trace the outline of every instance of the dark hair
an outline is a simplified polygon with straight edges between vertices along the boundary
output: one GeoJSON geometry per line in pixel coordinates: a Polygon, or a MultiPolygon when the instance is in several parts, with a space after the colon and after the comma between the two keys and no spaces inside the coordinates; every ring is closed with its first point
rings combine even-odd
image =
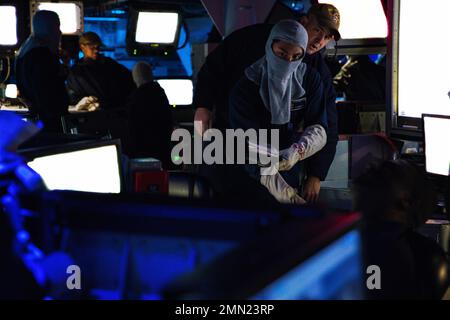
{"type": "Polygon", "coordinates": [[[435,191],[424,172],[415,165],[405,160],[390,160],[370,168],[354,181],[353,187],[354,197],[354,209],[362,212],[365,218],[370,221],[377,220],[392,220],[399,221],[405,224],[409,227],[415,228],[423,224],[432,211],[435,203],[436,195],[435,191]]]}

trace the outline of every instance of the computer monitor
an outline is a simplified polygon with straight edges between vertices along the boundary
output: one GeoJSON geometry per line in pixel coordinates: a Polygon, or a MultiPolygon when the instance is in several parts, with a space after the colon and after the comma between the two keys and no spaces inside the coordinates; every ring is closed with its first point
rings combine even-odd
{"type": "Polygon", "coordinates": [[[340,16],[340,25],[339,30],[341,38],[338,42],[330,41],[327,46],[327,51],[333,55],[337,47],[339,54],[374,54],[386,52],[386,39],[388,35],[388,25],[385,13],[382,5],[382,1],[378,0],[319,0],[318,3],[328,3],[333,5],[339,10],[340,16]]]}
{"type": "Polygon", "coordinates": [[[345,300],[363,299],[362,283],[363,266],[362,253],[361,236],[358,230],[353,230],[345,234],[269,285],[252,297],[252,299],[259,300],[345,300]]]}
{"type": "Polygon", "coordinates": [[[16,99],[18,95],[18,91],[17,86],[16,84],[7,84],[5,90],[5,97],[13,99],[16,99]]]}
{"type": "Polygon", "coordinates": [[[135,41],[141,43],[166,44],[172,44],[175,42],[177,33],[179,26],[179,14],[176,12],[150,12],[140,11],[138,15],[136,28],[135,41]]]}
{"type": "Polygon", "coordinates": [[[158,79],[157,81],[164,90],[168,98],[170,104],[174,106],[187,106],[192,104],[193,98],[193,85],[191,79],[158,79]]]}
{"type": "Polygon", "coordinates": [[[172,280],[203,265],[212,261],[240,245],[265,233],[274,225],[279,224],[283,217],[277,209],[250,203],[239,206],[230,203],[222,204],[217,201],[199,201],[194,199],[172,198],[146,194],[98,194],[63,191],[54,191],[42,194],[39,203],[42,216],[54,215],[55,219],[47,219],[48,229],[57,230],[64,234],[63,242],[57,233],[50,241],[53,248],[69,253],[80,267],[83,273],[83,283],[87,284],[77,294],[89,294],[91,299],[162,299],[161,290],[172,280]]]}
{"type": "Polygon", "coordinates": [[[82,33],[84,29],[83,16],[84,16],[83,9],[83,3],[80,1],[51,2],[49,1],[32,1],[30,4],[31,16],[33,16],[37,11],[42,10],[47,10],[56,12],[58,14],[60,21],[60,28],[63,35],[78,35],[82,33]]]}
{"type": "MultiPolygon", "coordinates": [[[[445,57],[438,56],[434,59],[429,59],[425,68],[416,68],[418,62],[415,56],[407,53],[417,48],[417,39],[427,36],[427,43],[435,43],[446,36],[447,31],[450,27],[450,23],[447,18],[447,13],[450,9],[450,2],[445,0],[431,0],[424,6],[415,1],[399,1],[398,49],[396,53],[398,71],[398,116],[421,118],[422,113],[431,114],[441,114],[450,115],[450,100],[448,95],[450,78],[450,61],[445,57]],[[413,79],[433,79],[433,85],[427,86],[426,90],[413,79]],[[421,19],[426,27],[418,29],[416,25],[417,19],[421,19]]],[[[442,41],[441,52],[448,52],[450,45],[447,41],[442,41]]]]}
{"type": "Polygon", "coordinates": [[[388,105],[390,116],[390,136],[394,136],[404,140],[413,140],[420,141],[422,137],[422,114],[450,115],[449,85],[450,81],[450,60],[444,55],[437,55],[432,59],[428,59],[423,67],[418,67],[418,58],[410,52],[417,50],[417,40],[426,38],[428,43],[440,43],[440,52],[446,52],[450,51],[450,42],[441,40],[447,37],[447,31],[450,27],[450,22],[447,17],[450,9],[450,1],[444,0],[428,0],[425,5],[419,1],[408,1],[394,0],[388,2],[391,7],[392,16],[387,66],[390,79],[387,86],[389,97],[388,105]],[[416,79],[433,79],[432,85],[425,85],[416,79]],[[417,28],[417,23],[420,19],[422,28],[417,28]]]}
{"type": "Polygon", "coordinates": [[[67,190],[102,193],[120,193],[122,189],[122,176],[120,142],[117,140],[107,140],[103,141],[80,142],[57,146],[28,150],[24,150],[21,152],[25,157],[29,159],[28,165],[40,175],[49,190],[67,190]]]}
{"type": "Polygon", "coordinates": [[[340,16],[340,23],[339,32],[341,35],[342,40],[357,39],[380,38],[386,38],[388,34],[388,27],[382,4],[380,0],[319,0],[318,3],[326,3],[334,5],[339,10],[340,16]]]}
{"type": "Polygon", "coordinates": [[[16,46],[18,42],[17,27],[18,29],[16,7],[12,5],[1,5],[0,8],[0,46],[16,46]]]}
{"type": "Polygon", "coordinates": [[[181,14],[172,8],[163,8],[153,5],[140,5],[134,4],[129,9],[129,15],[127,29],[127,50],[130,56],[142,56],[156,54],[161,54],[166,57],[169,51],[174,51],[178,47],[181,25],[181,14]]]}
{"type": "Polygon", "coordinates": [[[448,140],[450,136],[450,116],[443,116],[427,114],[423,114],[424,141],[425,143],[425,155],[426,171],[429,173],[444,176],[449,176],[450,170],[450,144],[448,140]]]}
{"type": "Polygon", "coordinates": [[[177,279],[167,286],[164,292],[167,299],[255,299],[259,300],[334,299],[364,299],[366,282],[363,273],[364,259],[359,224],[361,217],[357,212],[339,215],[319,215],[315,217],[292,219],[272,229],[270,233],[232,251],[204,267],[177,279]]]}

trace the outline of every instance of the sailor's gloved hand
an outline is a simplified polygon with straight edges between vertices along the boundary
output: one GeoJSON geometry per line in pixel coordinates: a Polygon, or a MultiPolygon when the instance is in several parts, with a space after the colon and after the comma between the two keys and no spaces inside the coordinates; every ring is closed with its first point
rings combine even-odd
{"type": "Polygon", "coordinates": [[[304,204],[306,203],[304,199],[298,195],[297,190],[289,185],[282,177],[278,171],[276,174],[270,175],[262,175],[260,179],[260,183],[265,186],[268,190],[276,199],[278,201],[282,203],[299,204],[304,204]]]}
{"type": "Polygon", "coordinates": [[[325,145],[327,140],[327,136],[326,131],[321,125],[313,125],[306,128],[299,141],[293,144],[288,148],[280,151],[280,160],[278,170],[281,171],[286,171],[291,169],[297,162],[305,159],[313,155],[317,152],[321,150],[325,145]]]}
{"type": "Polygon", "coordinates": [[[100,106],[99,101],[98,103],[98,98],[94,96],[88,96],[81,99],[74,108],[74,111],[93,111],[97,110],[100,106]]]}

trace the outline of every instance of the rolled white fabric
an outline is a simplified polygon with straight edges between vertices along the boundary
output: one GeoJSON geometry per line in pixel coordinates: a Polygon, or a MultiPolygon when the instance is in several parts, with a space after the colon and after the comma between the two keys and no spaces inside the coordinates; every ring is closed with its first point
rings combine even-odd
{"type": "Polygon", "coordinates": [[[262,175],[260,179],[260,183],[267,188],[270,193],[276,198],[276,200],[282,203],[299,204],[304,204],[307,202],[303,198],[298,195],[297,190],[289,185],[282,177],[278,171],[275,175],[262,175]]]}
{"type": "Polygon", "coordinates": [[[320,125],[314,125],[307,127],[298,142],[293,144],[288,148],[280,151],[280,160],[278,170],[281,171],[285,171],[289,170],[299,161],[306,159],[310,157],[322,149],[325,145],[327,141],[327,137],[326,130],[320,125]]]}

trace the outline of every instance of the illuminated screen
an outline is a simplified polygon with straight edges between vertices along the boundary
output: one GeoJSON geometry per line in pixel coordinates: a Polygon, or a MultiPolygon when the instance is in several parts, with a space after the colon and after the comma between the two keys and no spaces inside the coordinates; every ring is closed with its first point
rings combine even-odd
{"type": "Polygon", "coordinates": [[[58,14],[61,24],[60,29],[63,34],[74,34],[81,31],[81,8],[74,3],[60,3],[40,2],[38,6],[38,10],[47,10],[56,12],[58,14]]]}
{"type": "Polygon", "coordinates": [[[450,30],[450,20],[447,15],[450,10],[450,0],[431,0],[424,3],[417,1],[400,1],[400,7],[398,57],[398,115],[408,117],[421,118],[422,113],[433,114],[450,115],[450,60],[447,55],[450,50],[450,41],[448,41],[448,30],[450,30]],[[419,48],[418,39],[425,39],[426,43],[431,45],[439,44],[439,51],[446,54],[437,54],[425,60],[419,58],[418,51],[424,50],[419,48]],[[422,27],[418,28],[417,21],[421,21],[422,27]]]}
{"type": "Polygon", "coordinates": [[[380,0],[319,0],[319,3],[328,3],[333,5],[340,11],[340,25],[339,29],[342,39],[356,39],[379,38],[386,38],[388,34],[387,20],[380,0]]]}
{"type": "Polygon", "coordinates": [[[18,94],[17,85],[13,84],[8,84],[6,87],[5,91],[5,95],[7,98],[11,98],[13,99],[17,98],[18,94]]]}
{"type": "Polygon", "coordinates": [[[366,283],[362,276],[362,267],[361,238],[359,232],[355,230],[346,234],[305,261],[272,283],[252,298],[256,300],[316,300],[337,299],[342,300],[359,299],[363,299],[364,292],[362,286],[366,283]]]}
{"type": "Polygon", "coordinates": [[[193,98],[193,87],[192,80],[188,79],[159,79],[157,81],[164,90],[166,94],[171,105],[191,105],[193,98]]]}
{"type": "Polygon", "coordinates": [[[118,156],[117,150],[115,145],[111,145],[70,152],[51,155],[36,158],[27,164],[40,175],[49,190],[68,190],[89,192],[110,193],[120,193],[121,189],[121,183],[118,156]]]}
{"type": "Polygon", "coordinates": [[[434,117],[424,116],[425,151],[426,163],[426,171],[430,173],[441,175],[448,176],[450,171],[450,144],[448,140],[450,136],[450,118],[442,117],[434,117]]]}
{"type": "Polygon", "coordinates": [[[175,42],[176,35],[179,23],[179,17],[178,13],[170,12],[139,12],[138,16],[135,41],[141,43],[148,43],[171,44],[175,42]]]}
{"type": "Polygon", "coordinates": [[[0,45],[8,46],[9,45],[16,45],[18,41],[17,36],[17,25],[16,8],[13,6],[0,6],[0,45]]]}

